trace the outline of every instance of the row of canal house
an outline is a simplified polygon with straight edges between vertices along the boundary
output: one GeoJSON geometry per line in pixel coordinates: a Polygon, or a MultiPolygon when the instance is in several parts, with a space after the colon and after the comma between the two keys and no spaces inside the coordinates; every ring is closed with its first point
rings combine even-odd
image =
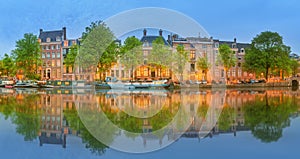
{"type": "MultiPolygon", "coordinates": [[[[133,77],[137,80],[173,79],[175,81],[179,79],[178,75],[171,69],[158,67],[153,69],[153,66],[150,67],[147,63],[147,56],[151,53],[153,41],[159,37],[163,38],[165,46],[174,52],[176,49],[177,45],[183,45],[187,53],[188,51],[188,61],[184,67],[183,78],[184,81],[189,80],[206,80],[209,82],[215,81],[216,82],[220,82],[224,81],[225,75],[224,68],[218,64],[218,56],[219,52],[218,49],[221,44],[225,44],[229,45],[236,56],[236,65],[227,71],[227,78],[233,81],[242,80],[246,80],[251,78],[255,78],[255,75],[247,72],[242,69],[242,65],[244,61],[245,49],[250,46],[250,44],[244,43],[238,43],[236,39],[232,41],[221,41],[216,39],[204,37],[191,37],[181,38],[176,35],[169,35],[166,40],[163,36],[163,31],[160,29],[157,35],[148,35],[146,29],[143,30],[143,35],[140,40],[143,44],[144,63],[138,67],[133,69],[126,69],[120,63],[116,63],[110,70],[105,73],[106,76],[116,77],[120,80],[129,80],[133,77]],[[203,58],[203,57],[208,59],[211,67],[206,76],[203,70],[198,69],[196,62],[198,58],[203,58]]],[[[95,73],[87,75],[74,75],[73,72],[72,67],[68,67],[64,65],[64,59],[68,53],[71,46],[75,45],[80,45],[80,39],[68,39],[65,26],[61,30],[47,31],[40,29],[39,38],[41,49],[42,66],[39,70],[42,80],[67,80],[84,79],[91,81],[99,79],[101,76],[95,73]]]]}

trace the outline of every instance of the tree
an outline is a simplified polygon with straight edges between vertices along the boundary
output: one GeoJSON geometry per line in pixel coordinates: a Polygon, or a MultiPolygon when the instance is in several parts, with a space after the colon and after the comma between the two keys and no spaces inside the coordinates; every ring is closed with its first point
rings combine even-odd
{"type": "Polygon", "coordinates": [[[207,58],[205,57],[200,57],[202,58],[198,58],[196,63],[197,67],[197,69],[202,70],[202,74],[203,72],[205,77],[205,81],[207,78],[207,73],[209,70],[211,66],[211,64],[209,63],[207,58]]]}
{"type": "Polygon", "coordinates": [[[222,44],[221,46],[220,44],[219,51],[219,62],[223,65],[225,74],[225,78],[226,76],[228,71],[231,67],[235,66],[236,61],[235,52],[231,50],[231,49],[228,45],[224,44],[222,44]]]}
{"type": "Polygon", "coordinates": [[[69,52],[67,54],[65,59],[64,60],[64,64],[69,67],[73,67],[76,60],[76,59],[78,52],[79,46],[77,45],[73,45],[72,47],[71,45],[69,52]]]}
{"type": "Polygon", "coordinates": [[[253,39],[250,48],[246,50],[244,68],[245,66],[246,70],[252,71],[257,73],[261,73],[263,72],[266,79],[267,80],[268,80],[270,72],[275,69],[286,71],[290,67],[286,67],[287,65],[285,64],[289,63],[289,59],[290,47],[287,46],[283,44],[283,39],[277,32],[273,32],[267,31],[261,33],[254,38],[253,39]]]}
{"type": "Polygon", "coordinates": [[[124,66],[126,70],[131,70],[132,74],[131,75],[132,80],[133,78],[133,69],[140,65],[144,63],[144,58],[142,50],[142,42],[140,42],[140,40],[133,36],[132,37],[128,37],[124,42],[124,44],[121,48],[121,50],[120,63],[124,66]]]}
{"type": "Polygon", "coordinates": [[[184,45],[177,45],[176,50],[176,51],[173,55],[174,62],[173,63],[176,67],[171,69],[174,70],[172,71],[179,73],[180,75],[180,81],[183,81],[183,76],[184,68],[186,64],[188,61],[188,53],[189,52],[185,51],[184,45]]]}
{"type": "Polygon", "coordinates": [[[32,34],[33,33],[26,33],[25,35],[24,33],[24,38],[17,41],[16,44],[16,49],[12,51],[12,56],[16,63],[16,69],[18,70],[22,70],[24,73],[25,77],[29,78],[30,79],[38,79],[40,78],[38,74],[37,73],[38,68],[41,64],[40,47],[37,36],[32,34]]]}
{"type": "Polygon", "coordinates": [[[167,68],[170,69],[173,61],[173,57],[171,52],[172,51],[168,49],[170,48],[166,46],[164,41],[162,37],[157,37],[152,43],[152,50],[150,54],[148,56],[148,63],[154,65],[152,66],[157,66],[162,68],[165,69],[167,68]]]}
{"type": "Polygon", "coordinates": [[[82,41],[80,49],[75,62],[76,68],[76,70],[79,70],[81,74],[82,73],[90,73],[91,70],[95,72],[96,67],[94,66],[99,66],[100,68],[100,73],[102,73],[108,70],[111,66],[112,62],[116,62],[116,58],[118,53],[118,48],[116,43],[114,39],[114,36],[111,30],[101,21],[95,21],[97,22],[92,22],[90,26],[86,27],[86,31],[82,33],[82,41]]]}
{"type": "Polygon", "coordinates": [[[15,65],[13,60],[12,57],[11,57],[7,54],[5,54],[4,57],[1,62],[2,62],[1,65],[2,63],[2,68],[1,72],[2,70],[2,75],[9,76],[14,73],[14,71],[15,65]]]}

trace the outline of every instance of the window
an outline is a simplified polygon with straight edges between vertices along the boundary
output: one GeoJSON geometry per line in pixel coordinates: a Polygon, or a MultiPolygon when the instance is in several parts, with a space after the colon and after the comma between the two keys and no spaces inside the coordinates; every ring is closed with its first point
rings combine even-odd
{"type": "Polygon", "coordinates": [[[232,76],[235,77],[236,75],[236,70],[234,68],[232,71],[232,76]]]}
{"type": "Polygon", "coordinates": [[[59,68],[61,64],[60,60],[57,60],[57,65],[59,68]]]}
{"type": "Polygon", "coordinates": [[[56,58],[60,58],[60,52],[57,52],[56,54],[56,58]]]}
{"type": "Polygon", "coordinates": [[[52,58],[55,58],[55,52],[52,52],[52,58]]]}
{"type": "Polygon", "coordinates": [[[51,62],[49,61],[47,61],[47,67],[50,67],[51,66],[51,62]]]}
{"type": "Polygon", "coordinates": [[[148,68],[146,66],[144,69],[144,76],[148,76],[148,68]]]}
{"type": "Polygon", "coordinates": [[[148,51],[144,50],[143,53],[144,57],[147,57],[148,55],[148,51]]]}
{"type": "Polygon", "coordinates": [[[195,71],[195,64],[193,62],[190,66],[190,71],[193,72],[195,71]]]}
{"type": "Polygon", "coordinates": [[[215,50],[215,54],[218,54],[220,52],[217,50],[215,50]]]}
{"type": "Polygon", "coordinates": [[[204,45],[203,43],[202,47],[203,49],[207,48],[207,45],[204,45]]]}
{"type": "Polygon", "coordinates": [[[214,46],[215,48],[219,48],[219,43],[215,43],[214,46]]]}
{"type": "Polygon", "coordinates": [[[55,49],[55,45],[52,45],[51,48],[53,51],[55,49]]]}
{"type": "Polygon", "coordinates": [[[116,77],[119,77],[119,70],[116,70],[116,77]]]}
{"type": "Polygon", "coordinates": [[[241,69],[238,69],[238,76],[241,76],[242,72],[241,69]]]}
{"type": "Polygon", "coordinates": [[[46,50],[49,50],[50,48],[50,46],[48,44],[46,47],[46,50]]]}
{"type": "Polygon", "coordinates": [[[53,59],[52,63],[52,67],[56,66],[55,65],[55,61],[53,59]]]}
{"type": "Polygon", "coordinates": [[[124,78],[124,70],[121,70],[121,78],[124,78]]]}
{"type": "Polygon", "coordinates": [[[195,51],[190,51],[190,58],[191,60],[195,60],[195,51]]]}
{"type": "Polygon", "coordinates": [[[241,67],[241,63],[238,63],[238,67],[241,67]]]}
{"type": "Polygon", "coordinates": [[[111,76],[114,77],[114,70],[111,70],[111,76]]]}
{"type": "Polygon", "coordinates": [[[51,40],[52,39],[48,37],[46,40],[46,42],[50,42],[51,40]]]}
{"type": "Polygon", "coordinates": [[[243,59],[240,57],[238,57],[239,62],[241,60],[243,59]]]}
{"type": "Polygon", "coordinates": [[[60,45],[57,45],[57,49],[60,49],[60,45]]]}
{"type": "Polygon", "coordinates": [[[45,53],[42,53],[42,58],[45,58],[45,53]]]}
{"type": "Polygon", "coordinates": [[[50,56],[50,52],[47,52],[47,58],[50,58],[51,54],[50,56]]]}
{"type": "Polygon", "coordinates": [[[61,39],[58,35],[56,38],[56,41],[61,41],[61,39]]]}

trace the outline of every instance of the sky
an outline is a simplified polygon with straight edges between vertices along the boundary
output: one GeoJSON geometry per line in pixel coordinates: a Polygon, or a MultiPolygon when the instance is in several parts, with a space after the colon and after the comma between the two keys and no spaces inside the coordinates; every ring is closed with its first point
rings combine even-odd
{"type": "Polygon", "coordinates": [[[84,0],[86,1],[78,0],[41,0],[37,1],[31,0],[13,0],[15,1],[0,0],[0,58],[5,53],[10,53],[15,47],[15,42],[23,37],[24,33],[32,33],[38,36],[40,27],[44,30],[58,30],[65,26],[67,29],[67,38],[78,38],[87,26],[92,22],[98,20],[104,20],[121,12],[143,7],[159,7],[174,10],[182,13],[198,22],[213,38],[223,40],[232,40],[236,37],[238,42],[245,42],[250,43],[255,36],[264,31],[269,31],[278,32],[283,38],[285,44],[291,47],[293,53],[300,54],[300,1],[296,0],[247,0],[243,1],[239,0],[216,0],[212,1],[192,0],[187,1],[179,0],[84,0]]]}

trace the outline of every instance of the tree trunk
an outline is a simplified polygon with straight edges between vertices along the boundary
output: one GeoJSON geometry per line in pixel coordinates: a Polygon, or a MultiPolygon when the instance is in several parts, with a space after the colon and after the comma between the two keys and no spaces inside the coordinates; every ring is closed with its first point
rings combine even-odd
{"type": "Polygon", "coordinates": [[[268,78],[269,68],[266,68],[265,76],[266,80],[267,82],[268,80],[268,78]]]}

